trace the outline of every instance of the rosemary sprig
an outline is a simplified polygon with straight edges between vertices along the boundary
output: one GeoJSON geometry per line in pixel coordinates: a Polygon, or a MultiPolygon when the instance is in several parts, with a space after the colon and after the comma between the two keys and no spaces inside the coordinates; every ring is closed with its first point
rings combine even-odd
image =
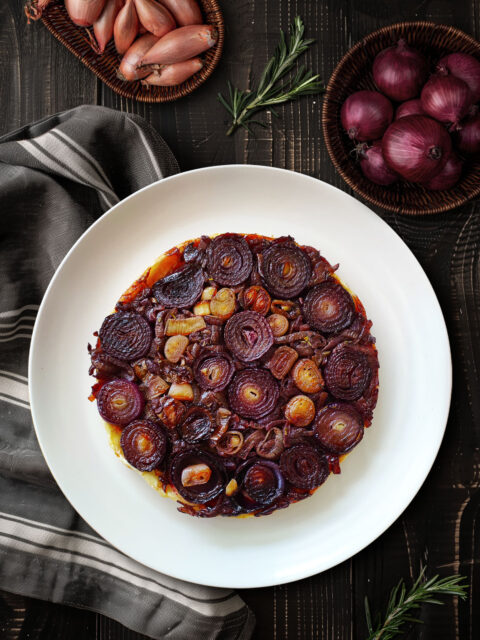
{"type": "Polygon", "coordinates": [[[423,622],[414,616],[412,612],[419,608],[422,603],[443,604],[436,596],[448,595],[457,596],[463,600],[466,598],[468,585],[462,583],[464,577],[457,575],[441,578],[437,575],[428,580],[424,580],[425,566],[416,581],[408,592],[402,579],[391,592],[383,621],[378,615],[373,626],[368,599],[365,597],[365,613],[369,635],[367,640],[389,640],[401,634],[401,627],[407,622],[423,622]]]}
{"type": "Polygon", "coordinates": [[[227,99],[219,92],[218,99],[232,117],[232,123],[226,134],[231,135],[240,126],[251,132],[250,124],[265,126],[262,122],[252,119],[252,116],[261,110],[270,107],[273,115],[277,117],[277,112],[271,107],[308,95],[317,94],[325,90],[319,76],[301,66],[291,78],[283,79],[290,72],[299,56],[304,53],[314,41],[313,39],[304,39],[304,24],[298,15],[290,27],[288,39],[283,31],[280,32],[280,41],[273,56],[268,62],[259,80],[257,89],[250,91],[244,91],[237,88],[228,83],[229,95],[227,99]]]}

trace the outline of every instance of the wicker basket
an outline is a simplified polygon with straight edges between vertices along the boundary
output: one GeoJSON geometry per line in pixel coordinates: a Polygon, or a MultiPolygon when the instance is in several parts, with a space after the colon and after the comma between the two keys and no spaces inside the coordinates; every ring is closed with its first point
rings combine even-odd
{"type": "Polygon", "coordinates": [[[43,13],[42,20],[49,31],[109,87],[118,94],[124,97],[150,103],[173,101],[189,94],[204,82],[212,73],[219,61],[222,52],[224,37],[224,22],[217,0],[199,0],[204,16],[206,24],[216,25],[218,32],[218,40],[215,46],[204,54],[204,66],[200,71],[179,85],[171,87],[145,86],[138,82],[126,82],[117,78],[116,73],[120,63],[120,58],[115,49],[113,41],[109,42],[104,53],[100,56],[94,52],[91,46],[87,30],[72,23],[61,0],[54,0],[43,13]]]}
{"type": "Polygon", "coordinates": [[[322,116],[324,136],[329,154],[334,166],[352,189],[370,203],[398,213],[411,214],[430,214],[450,210],[467,202],[480,194],[480,162],[467,162],[461,181],[447,191],[429,191],[419,185],[403,182],[386,187],[377,185],[365,178],[351,153],[352,144],[340,125],[340,106],[350,94],[361,89],[375,89],[372,74],[372,66],[375,56],[383,49],[393,44],[401,38],[424,53],[434,63],[445,54],[453,52],[464,52],[480,58],[480,43],[465,33],[453,27],[425,22],[398,23],[373,32],[350,49],[338,64],[329,81],[324,100],[322,116]]]}

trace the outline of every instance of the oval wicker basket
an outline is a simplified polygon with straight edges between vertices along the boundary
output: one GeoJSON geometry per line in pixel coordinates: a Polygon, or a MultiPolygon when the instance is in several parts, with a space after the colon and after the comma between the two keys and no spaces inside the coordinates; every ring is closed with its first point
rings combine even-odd
{"type": "Polygon", "coordinates": [[[391,211],[407,214],[431,214],[449,210],[462,205],[480,194],[480,162],[467,162],[461,181],[447,191],[429,191],[417,184],[402,182],[386,187],[374,184],[364,177],[352,153],[352,143],[343,131],[340,121],[340,108],[345,99],[352,93],[361,89],[375,89],[372,74],[372,66],[375,56],[383,49],[392,45],[401,38],[424,53],[434,63],[445,54],[459,51],[471,54],[480,59],[480,43],[465,33],[453,27],[426,22],[411,22],[397,24],[379,29],[366,37],[349,50],[336,67],[328,84],[324,100],[322,115],[324,137],[331,160],[342,177],[353,190],[370,203],[391,211]]]}
{"type": "Polygon", "coordinates": [[[54,0],[42,14],[42,21],[50,32],[70,51],[78,58],[109,87],[119,95],[143,102],[154,103],[173,101],[189,94],[204,82],[211,74],[217,65],[221,56],[224,38],[224,26],[223,17],[217,0],[199,0],[206,24],[215,25],[218,31],[218,40],[215,46],[204,54],[204,66],[200,71],[181,84],[171,87],[146,86],[138,82],[126,82],[117,78],[116,73],[120,63],[120,58],[115,49],[113,41],[109,42],[104,53],[99,55],[93,51],[86,29],[79,27],[72,23],[61,0],[54,0]]]}

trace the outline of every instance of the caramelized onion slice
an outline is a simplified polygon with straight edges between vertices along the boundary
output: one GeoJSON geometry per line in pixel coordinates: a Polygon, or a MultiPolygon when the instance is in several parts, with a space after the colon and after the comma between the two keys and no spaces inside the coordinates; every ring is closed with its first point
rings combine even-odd
{"type": "Polygon", "coordinates": [[[201,388],[220,391],[224,389],[229,383],[235,370],[234,364],[230,354],[226,351],[217,351],[206,347],[199,355],[196,360],[193,367],[193,371],[195,379],[201,388]]]}
{"type": "Polygon", "coordinates": [[[277,382],[269,372],[263,369],[244,369],[235,374],[228,388],[228,393],[231,410],[244,418],[258,419],[270,413],[275,407],[278,399],[279,393],[277,382]]]}
{"type": "Polygon", "coordinates": [[[300,488],[312,490],[322,484],[327,478],[329,474],[329,466],[326,457],[321,455],[317,449],[310,445],[304,444],[297,444],[283,452],[280,459],[280,467],[286,479],[293,485],[300,488]]]}
{"type": "Polygon", "coordinates": [[[201,296],[203,288],[204,276],[202,269],[199,265],[192,263],[188,263],[171,274],[157,281],[153,286],[153,293],[158,302],[169,308],[184,308],[192,306],[201,296]]]}
{"type": "Polygon", "coordinates": [[[266,319],[259,313],[252,311],[244,311],[238,313],[227,321],[224,332],[224,337],[225,343],[229,350],[242,361],[247,362],[260,358],[273,344],[274,340],[272,331],[266,319]]]}
{"type": "Polygon", "coordinates": [[[313,360],[306,358],[302,358],[295,363],[292,372],[293,379],[298,388],[305,393],[316,393],[323,389],[324,381],[320,371],[313,360]]]}
{"type": "Polygon", "coordinates": [[[303,312],[306,320],[310,326],[324,333],[332,333],[341,331],[350,325],[354,317],[355,307],[352,297],[340,283],[329,280],[320,284],[314,286],[309,292],[305,300],[303,307],[303,312]]]}
{"type": "Polygon", "coordinates": [[[292,244],[281,244],[272,244],[263,254],[262,265],[262,275],[267,289],[275,296],[281,298],[290,298],[298,296],[307,286],[311,276],[312,270],[311,261],[307,254],[298,247],[292,244]]]}
{"type": "Polygon", "coordinates": [[[314,423],[314,434],[323,448],[330,453],[337,455],[343,454],[347,452],[357,445],[363,437],[364,430],[363,425],[363,420],[359,413],[348,403],[333,403],[326,406],[317,413],[314,423]]]}
{"type": "Polygon", "coordinates": [[[303,395],[296,395],[289,400],[285,408],[285,416],[288,421],[294,425],[300,427],[304,427],[311,423],[315,415],[315,404],[310,397],[303,395]]]}
{"type": "Polygon", "coordinates": [[[97,399],[97,408],[102,418],[106,421],[119,426],[125,426],[140,416],[144,408],[144,398],[136,384],[132,382],[122,379],[115,379],[103,385],[98,394],[97,399]]]}
{"type": "Polygon", "coordinates": [[[267,291],[261,286],[254,285],[247,288],[240,294],[239,298],[241,306],[246,310],[256,311],[262,315],[266,316],[270,309],[271,298],[267,291]]]}
{"type": "Polygon", "coordinates": [[[281,346],[276,349],[267,366],[274,377],[280,380],[286,376],[298,358],[298,353],[290,347],[286,346],[281,346]]]}
{"type": "Polygon", "coordinates": [[[272,503],[283,494],[285,486],[284,478],[278,465],[271,461],[255,458],[248,460],[239,467],[235,478],[239,487],[239,491],[240,495],[236,494],[236,499],[243,498],[240,502],[246,511],[255,509],[272,503]]]}
{"type": "Polygon", "coordinates": [[[127,461],[134,467],[141,471],[150,471],[158,467],[164,458],[166,453],[167,443],[167,437],[164,431],[152,422],[145,420],[140,420],[130,423],[122,432],[120,442],[123,453],[127,461]]]}
{"type": "Polygon", "coordinates": [[[214,281],[224,286],[236,286],[242,283],[249,277],[253,264],[252,254],[247,242],[243,237],[235,234],[223,234],[213,239],[207,249],[207,271],[214,281]]]}
{"type": "Polygon", "coordinates": [[[102,348],[105,352],[114,357],[125,360],[135,360],[146,355],[150,349],[153,337],[151,328],[148,322],[139,314],[131,312],[117,312],[106,317],[103,322],[99,332],[99,337],[102,348]]]}
{"type": "Polygon", "coordinates": [[[335,347],[328,358],[324,371],[326,385],[330,393],[337,398],[350,401],[359,399],[363,394],[378,366],[376,355],[372,348],[348,343],[341,343],[335,347]]]}
{"type": "Polygon", "coordinates": [[[188,443],[193,444],[208,439],[214,430],[215,426],[213,418],[210,412],[202,406],[192,406],[187,412],[180,426],[180,432],[183,439],[188,443]]]}
{"type": "Polygon", "coordinates": [[[222,492],[226,484],[227,479],[225,469],[222,463],[218,458],[207,452],[196,448],[192,448],[180,452],[172,457],[169,467],[169,477],[171,483],[182,497],[189,502],[197,504],[203,504],[213,499],[222,492]],[[185,486],[182,482],[182,475],[185,469],[190,468],[195,465],[204,465],[210,469],[210,476],[207,482],[189,486],[185,486]]]}

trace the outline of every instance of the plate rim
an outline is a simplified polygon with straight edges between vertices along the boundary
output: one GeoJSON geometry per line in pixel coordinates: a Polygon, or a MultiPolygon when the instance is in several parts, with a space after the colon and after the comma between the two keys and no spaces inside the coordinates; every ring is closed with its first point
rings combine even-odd
{"type": "Polygon", "coordinates": [[[328,570],[352,558],[379,538],[403,513],[421,489],[430,473],[443,440],[448,420],[451,402],[452,384],[452,361],[450,344],[445,320],[438,298],[426,273],[414,254],[401,237],[377,214],[361,201],[342,190],[322,180],[306,174],[283,168],[252,164],[227,164],[210,166],[178,173],[158,180],[132,193],[105,212],[89,227],[85,230],[68,251],[57,268],[45,291],[37,314],[30,345],[28,363],[28,384],[32,421],[39,446],[49,469],[63,495],[74,509],[97,534],[120,552],[152,570],[183,581],[215,587],[238,589],[267,587],[293,582],[328,570]],[[280,578],[263,576],[247,583],[214,580],[193,578],[166,570],[155,568],[143,562],[122,547],[121,543],[114,542],[100,533],[101,526],[95,526],[75,507],[75,497],[70,496],[74,491],[64,488],[58,481],[49,455],[37,423],[37,408],[34,389],[34,370],[37,336],[48,301],[49,296],[64,265],[80,243],[109,215],[114,215],[116,209],[145,191],[156,188],[161,183],[184,179],[187,175],[228,170],[238,171],[250,170],[294,174],[297,178],[320,184],[324,188],[351,199],[363,208],[365,214],[375,219],[408,252],[416,267],[422,273],[440,320],[442,335],[441,348],[445,350],[447,370],[445,371],[446,381],[445,407],[443,413],[442,428],[438,430],[436,443],[428,449],[430,456],[429,464],[425,466],[425,473],[415,490],[398,505],[394,515],[387,519],[369,540],[358,543],[352,543],[346,556],[326,563],[321,569],[312,562],[311,568],[302,567],[294,574],[280,578]]]}

